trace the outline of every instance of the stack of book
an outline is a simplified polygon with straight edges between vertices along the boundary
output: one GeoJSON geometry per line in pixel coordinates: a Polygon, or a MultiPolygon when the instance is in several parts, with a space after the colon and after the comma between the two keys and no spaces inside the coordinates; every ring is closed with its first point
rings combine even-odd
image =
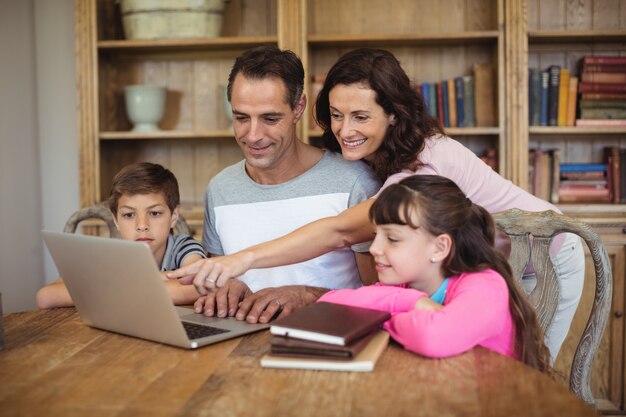
{"type": "Polygon", "coordinates": [[[585,203],[589,202],[606,203],[612,202],[612,192],[609,186],[608,175],[608,166],[605,164],[561,164],[560,169],[559,203],[585,203]]]}
{"type": "Polygon", "coordinates": [[[608,126],[613,125],[626,126],[626,56],[585,56],[581,61],[581,82],[580,86],[581,98],[579,103],[580,111],[580,117],[576,121],[576,126],[608,126]]]}
{"type": "Polygon", "coordinates": [[[494,69],[492,64],[474,64],[472,75],[459,76],[454,78],[434,83],[421,83],[416,86],[417,91],[422,94],[429,112],[432,116],[438,118],[443,127],[484,127],[496,125],[495,108],[495,84],[494,69]]]}
{"type": "Polygon", "coordinates": [[[262,367],[330,370],[339,371],[356,371],[367,372],[373,370],[376,362],[388,344],[389,334],[380,330],[381,324],[390,319],[390,313],[382,311],[321,302],[310,305],[284,318],[275,321],[270,327],[272,336],[270,353],[262,357],[261,362],[262,367]]]}
{"type": "Polygon", "coordinates": [[[576,118],[577,91],[579,82],[578,77],[571,75],[569,69],[562,68],[558,65],[553,65],[543,71],[535,68],[529,69],[529,124],[532,126],[574,126],[576,118]]]}

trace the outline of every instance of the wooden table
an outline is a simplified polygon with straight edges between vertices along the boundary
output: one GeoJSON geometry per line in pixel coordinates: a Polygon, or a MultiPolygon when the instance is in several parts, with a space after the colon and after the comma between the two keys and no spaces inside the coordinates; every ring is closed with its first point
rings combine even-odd
{"type": "Polygon", "coordinates": [[[353,373],[265,369],[260,366],[260,358],[269,348],[269,333],[265,331],[192,351],[175,348],[94,329],[83,324],[73,308],[5,314],[5,349],[0,352],[0,416],[206,416],[383,416],[458,415],[471,416],[594,416],[594,411],[563,387],[545,376],[515,361],[482,348],[445,360],[426,359],[406,351],[394,343],[389,346],[379,361],[373,373],[353,373]]]}

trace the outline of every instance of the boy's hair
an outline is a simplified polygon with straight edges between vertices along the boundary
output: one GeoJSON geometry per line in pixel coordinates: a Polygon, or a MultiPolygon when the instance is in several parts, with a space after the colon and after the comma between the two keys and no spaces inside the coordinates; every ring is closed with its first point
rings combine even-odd
{"type": "Polygon", "coordinates": [[[333,144],[333,150],[339,150],[336,139],[331,129],[331,117],[329,104],[329,93],[337,85],[365,84],[376,93],[376,103],[381,106],[386,114],[395,116],[397,123],[388,127],[383,142],[368,162],[383,182],[391,175],[404,169],[416,170],[419,165],[419,154],[423,148],[425,138],[444,132],[438,120],[430,115],[423,97],[414,87],[397,58],[387,50],[371,48],[360,48],[344,53],[328,72],[323,87],[317,97],[314,112],[316,121],[323,129],[323,140],[325,144],[333,144]]]}
{"type": "Polygon", "coordinates": [[[447,234],[451,237],[452,243],[450,253],[442,263],[443,272],[446,277],[468,272],[476,272],[490,268],[498,272],[505,280],[509,290],[509,304],[512,317],[515,324],[516,351],[523,362],[543,372],[552,373],[549,351],[544,343],[543,334],[537,320],[535,311],[513,277],[511,269],[504,255],[495,248],[495,226],[491,215],[482,207],[471,202],[453,181],[445,177],[434,175],[414,175],[386,188],[380,195],[372,206],[369,213],[370,218],[376,225],[389,224],[407,225],[415,229],[421,227],[434,236],[447,234]]]}
{"type": "Polygon", "coordinates": [[[247,78],[255,80],[262,80],[270,77],[281,79],[286,88],[286,95],[285,100],[290,106],[293,111],[304,91],[304,70],[303,65],[299,57],[293,52],[289,50],[282,50],[274,45],[263,45],[248,51],[236,58],[228,78],[227,95],[228,101],[231,102],[232,86],[236,76],[240,73],[247,78]]]}
{"type": "Polygon", "coordinates": [[[178,183],[176,178],[172,172],[158,164],[146,162],[141,162],[128,165],[123,168],[115,175],[108,200],[111,212],[117,217],[118,204],[119,200],[122,195],[129,195],[131,196],[139,194],[162,193],[171,212],[179,205],[180,200],[178,183]]]}

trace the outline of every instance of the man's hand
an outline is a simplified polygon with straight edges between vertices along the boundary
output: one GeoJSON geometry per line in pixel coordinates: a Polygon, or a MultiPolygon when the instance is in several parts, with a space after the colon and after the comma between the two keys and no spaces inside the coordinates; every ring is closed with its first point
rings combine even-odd
{"type": "Polygon", "coordinates": [[[239,304],[239,308],[235,317],[239,320],[245,320],[250,323],[268,323],[276,314],[278,318],[286,316],[299,309],[314,302],[323,294],[328,291],[328,289],[306,286],[297,286],[293,285],[273,288],[266,288],[255,293],[247,297],[239,304]]]}
{"type": "Polygon", "coordinates": [[[202,313],[206,316],[215,316],[219,317],[234,316],[237,311],[240,301],[253,294],[248,286],[243,282],[236,279],[228,280],[225,286],[214,292],[210,292],[206,295],[198,298],[194,304],[194,309],[196,313],[202,313]]]}
{"type": "Polygon", "coordinates": [[[186,285],[193,284],[200,295],[206,295],[220,287],[223,287],[231,279],[243,275],[250,268],[251,258],[243,252],[239,252],[231,255],[213,257],[199,260],[189,265],[167,273],[168,279],[178,279],[179,282],[186,285]]]}

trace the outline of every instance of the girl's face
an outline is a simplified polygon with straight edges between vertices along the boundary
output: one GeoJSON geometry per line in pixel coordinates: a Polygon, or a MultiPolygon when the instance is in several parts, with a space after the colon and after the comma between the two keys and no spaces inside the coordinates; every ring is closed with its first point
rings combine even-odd
{"type": "Polygon", "coordinates": [[[435,292],[444,279],[441,269],[441,261],[448,255],[442,249],[440,238],[431,234],[420,227],[415,229],[407,225],[390,224],[376,225],[376,236],[370,248],[370,253],[373,255],[380,282],[391,285],[406,284],[430,295],[435,292]],[[433,258],[437,262],[432,262],[433,258]]]}
{"type": "Polygon", "coordinates": [[[170,229],[174,227],[178,218],[178,208],[171,212],[164,197],[163,193],[149,193],[132,195],[124,194],[119,198],[116,222],[119,231],[123,239],[137,241],[145,243],[149,246],[159,266],[161,265],[167,244],[170,229]]]}
{"type": "Polygon", "coordinates": [[[376,92],[366,84],[358,83],[349,85],[339,84],[333,87],[329,93],[329,98],[331,122],[331,129],[342,149],[342,154],[345,159],[352,160],[357,160],[361,159],[370,160],[383,142],[389,125],[395,122],[395,116],[386,114],[381,106],[376,103],[376,92]]]}

